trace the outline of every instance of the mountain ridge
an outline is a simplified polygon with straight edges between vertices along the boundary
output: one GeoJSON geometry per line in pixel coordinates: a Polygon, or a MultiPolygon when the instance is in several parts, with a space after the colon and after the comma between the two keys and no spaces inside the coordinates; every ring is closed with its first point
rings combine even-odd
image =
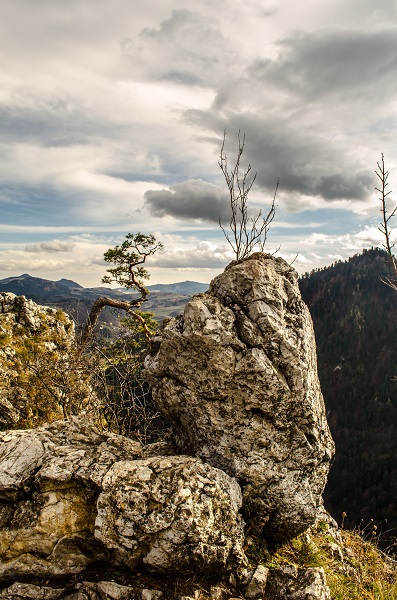
{"type": "MultiPolygon", "coordinates": [[[[129,291],[123,288],[85,287],[72,280],[63,278],[56,281],[35,277],[26,273],[21,275],[8,277],[0,280],[0,291],[5,292],[11,292],[16,294],[29,296],[34,295],[31,299],[44,301],[53,299],[54,294],[58,295],[77,294],[91,299],[93,295],[109,295],[112,297],[118,297],[127,293],[134,293],[134,290],[129,291]]],[[[168,284],[156,284],[148,286],[149,291],[175,294],[183,294],[190,296],[208,289],[209,284],[186,280],[186,281],[168,284]]]]}

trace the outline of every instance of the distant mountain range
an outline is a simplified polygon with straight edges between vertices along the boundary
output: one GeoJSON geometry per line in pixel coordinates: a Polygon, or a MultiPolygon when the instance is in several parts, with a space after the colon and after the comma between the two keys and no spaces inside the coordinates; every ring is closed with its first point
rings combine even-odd
{"type": "MultiPolygon", "coordinates": [[[[56,297],[61,297],[64,301],[68,296],[85,298],[90,300],[102,295],[113,297],[125,296],[126,293],[134,293],[122,288],[117,289],[100,287],[90,288],[86,288],[73,281],[64,278],[57,281],[53,281],[31,276],[27,273],[22,275],[10,277],[0,280],[0,292],[8,291],[19,295],[23,295],[37,302],[42,301],[47,301],[54,302],[56,297]]],[[[191,281],[168,284],[159,284],[148,286],[149,291],[190,296],[208,289],[208,284],[191,281]]]]}
{"type": "MultiPolygon", "coordinates": [[[[86,288],[71,280],[65,279],[54,281],[31,276],[27,274],[17,275],[0,280],[0,292],[11,292],[17,295],[29,298],[37,303],[55,307],[63,310],[79,323],[83,323],[86,319],[90,308],[95,299],[101,296],[125,299],[126,295],[133,295],[135,292],[120,288],[116,289],[102,287],[86,288]]],[[[141,309],[147,311],[153,312],[156,318],[160,321],[167,316],[175,316],[183,311],[184,306],[190,297],[197,293],[208,290],[208,284],[191,281],[169,284],[159,284],[148,286],[149,291],[152,292],[141,309]]],[[[115,328],[117,320],[115,309],[106,308],[101,315],[101,323],[115,328]]]]}

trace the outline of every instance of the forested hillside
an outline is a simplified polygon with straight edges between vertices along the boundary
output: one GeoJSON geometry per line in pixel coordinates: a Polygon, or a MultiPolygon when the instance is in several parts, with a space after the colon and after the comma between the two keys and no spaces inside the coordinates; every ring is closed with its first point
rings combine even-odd
{"type": "Polygon", "coordinates": [[[384,530],[397,527],[397,382],[393,380],[397,375],[397,292],[383,283],[382,278],[393,277],[386,253],[377,249],[370,249],[348,260],[303,276],[300,281],[301,293],[312,314],[317,342],[319,375],[327,409],[329,423],[336,445],[336,455],[325,494],[325,502],[332,515],[340,522],[344,511],[347,515],[344,522],[350,526],[363,525],[384,521],[380,527],[384,530]]]}

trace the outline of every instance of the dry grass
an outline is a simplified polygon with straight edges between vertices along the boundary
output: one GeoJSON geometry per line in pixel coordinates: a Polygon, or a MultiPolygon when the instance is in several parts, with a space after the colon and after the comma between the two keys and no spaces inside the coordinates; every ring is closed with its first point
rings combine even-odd
{"type": "Polygon", "coordinates": [[[298,568],[313,567],[324,567],[331,594],[333,600],[355,599],[360,600],[397,600],[397,563],[379,549],[374,541],[365,540],[359,531],[337,530],[324,521],[320,521],[315,527],[279,548],[275,553],[271,554],[256,540],[252,540],[247,551],[253,564],[260,562],[271,568],[275,568],[288,564],[295,564],[298,568]]]}

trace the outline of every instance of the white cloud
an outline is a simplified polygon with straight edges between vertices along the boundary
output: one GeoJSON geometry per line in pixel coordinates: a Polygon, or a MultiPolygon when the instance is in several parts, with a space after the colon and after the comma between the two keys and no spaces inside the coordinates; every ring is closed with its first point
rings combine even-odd
{"type": "Polygon", "coordinates": [[[201,241],[194,244],[185,244],[173,247],[167,251],[156,254],[151,263],[155,268],[169,268],[182,269],[189,268],[209,270],[221,270],[235,257],[226,244],[217,244],[207,241],[201,241]]]}
{"type": "Polygon", "coordinates": [[[47,252],[49,253],[68,252],[72,252],[76,245],[76,244],[70,241],[54,239],[38,243],[28,245],[24,248],[26,252],[35,253],[47,252]]]}
{"type": "MultiPolygon", "coordinates": [[[[320,233],[312,233],[309,237],[306,242],[308,248],[314,246],[323,249],[328,247],[338,248],[341,252],[340,256],[346,257],[358,252],[365,248],[374,247],[381,247],[385,241],[383,236],[377,227],[370,227],[368,226],[363,229],[356,232],[342,235],[336,235],[320,233]]],[[[393,229],[390,238],[392,243],[397,242],[397,230],[393,229]]]]}

